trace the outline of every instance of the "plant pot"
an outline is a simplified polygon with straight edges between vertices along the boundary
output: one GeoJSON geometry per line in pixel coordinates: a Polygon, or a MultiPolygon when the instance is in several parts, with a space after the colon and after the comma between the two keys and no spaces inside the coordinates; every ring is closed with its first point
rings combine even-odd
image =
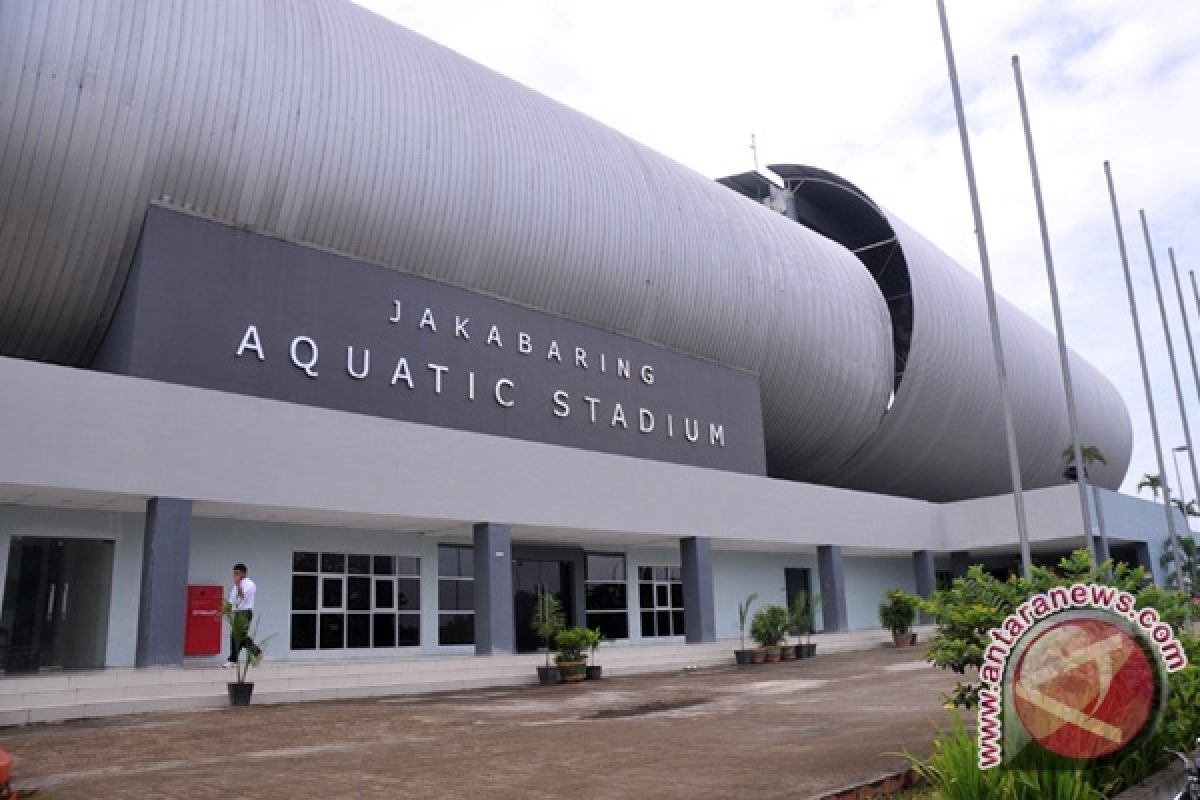
{"type": "Polygon", "coordinates": [[[752,664],[755,651],[753,650],[740,649],[734,651],[736,662],[739,666],[752,664]]]}
{"type": "Polygon", "coordinates": [[[893,639],[894,643],[897,648],[905,648],[911,646],[913,642],[911,633],[907,631],[903,632],[899,632],[893,631],[893,639]]]}
{"type": "Polygon", "coordinates": [[[768,663],[779,663],[781,656],[781,648],[778,646],[768,646],[764,648],[765,652],[765,661],[768,663]]]}
{"type": "Polygon", "coordinates": [[[780,649],[781,653],[780,658],[781,661],[793,661],[797,659],[797,645],[782,645],[780,649]]]}
{"type": "Polygon", "coordinates": [[[602,666],[598,665],[590,665],[586,667],[586,680],[598,680],[602,678],[602,666]]]}
{"type": "Polygon", "coordinates": [[[254,683],[250,682],[239,683],[234,682],[227,684],[228,694],[231,706],[238,707],[246,707],[250,704],[254,683]]]}
{"type": "Polygon", "coordinates": [[[559,667],[555,666],[537,666],[537,672],[540,685],[555,685],[559,683],[561,679],[559,667]]]}
{"type": "Polygon", "coordinates": [[[765,663],[766,657],[766,652],[764,648],[757,648],[750,651],[751,655],[751,664],[760,664],[765,663]]]}
{"type": "Polygon", "coordinates": [[[586,661],[559,661],[557,663],[562,682],[579,682],[586,679],[586,661]]]}

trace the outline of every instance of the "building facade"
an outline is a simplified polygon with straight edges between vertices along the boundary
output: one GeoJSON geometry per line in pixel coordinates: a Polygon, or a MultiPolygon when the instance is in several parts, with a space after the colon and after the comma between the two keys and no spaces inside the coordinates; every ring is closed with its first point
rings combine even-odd
{"type": "MultiPolygon", "coordinates": [[[[821,593],[824,629],[872,627],[877,599],[890,587],[925,593],[973,559],[1010,564],[1016,539],[982,289],[971,275],[841,177],[796,164],[714,182],[575,112],[404,29],[344,2],[28,2],[0,6],[0,441],[0,570],[6,584],[1,618],[9,669],[177,663],[201,647],[188,642],[188,586],[223,585],[233,562],[246,562],[260,587],[258,619],[282,658],[358,657],[473,648],[479,653],[528,649],[531,600],[541,589],[558,593],[573,620],[627,641],[734,636],[736,603],[751,592],[780,604],[800,590],[821,593]]],[[[1083,543],[1076,491],[1062,483],[1066,422],[1053,337],[1009,303],[1001,308],[1035,548],[1050,555],[1083,543]]],[[[1114,554],[1153,565],[1163,533],[1161,508],[1116,494],[1132,450],[1129,416],[1114,386],[1085,360],[1073,355],[1083,437],[1109,458],[1090,474],[1114,554]]]]}

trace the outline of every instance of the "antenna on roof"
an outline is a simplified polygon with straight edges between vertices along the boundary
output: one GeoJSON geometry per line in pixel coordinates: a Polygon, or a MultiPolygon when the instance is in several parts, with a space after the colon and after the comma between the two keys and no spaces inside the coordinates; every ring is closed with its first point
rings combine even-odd
{"type": "Polygon", "coordinates": [[[751,141],[750,146],[753,156],[754,169],[756,173],[759,169],[758,160],[758,156],[756,138],[756,136],[753,132],[750,137],[751,141]]]}

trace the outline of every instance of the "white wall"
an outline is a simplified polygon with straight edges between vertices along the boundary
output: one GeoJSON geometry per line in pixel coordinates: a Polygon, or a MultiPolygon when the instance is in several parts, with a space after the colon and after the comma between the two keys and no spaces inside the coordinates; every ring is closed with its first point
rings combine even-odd
{"type": "Polygon", "coordinates": [[[911,557],[847,557],[843,560],[847,595],[847,615],[849,628],[853,630],[879,628],[878,607],[885,593],[893,589],[899,589],[911,594],[916,592],[914,564],[911,557]]]}

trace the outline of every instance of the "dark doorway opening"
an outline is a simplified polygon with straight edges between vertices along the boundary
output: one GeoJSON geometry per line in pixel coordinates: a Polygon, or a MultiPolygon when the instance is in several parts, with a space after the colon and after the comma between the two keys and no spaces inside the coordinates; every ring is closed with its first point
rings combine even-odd
{"type": "Polygon", "coordinates": [[[797,594],[803,591],[806,606],[811,609],[812,603],[812,593],[811,570],[807,568],[785,568],[786,606],[789,610],[794,610],[797,594]]]}
{"type": "Polygon", "coordinates": [[[574,605],[573,565],[570,561],[547,560],[513,559],[514,615],[516,647],[518,652],[536,652],[542,644],[533,629],[532,619],[539,594],[543,592],[554,595],[560,603],[565,623],[569,626],[575,618],[574,605]]]}
{"type": "Polygon", "coordinates": [[[104,667],[113,557],[113,542],[108,540],[15,537],[11,540],[0,622],[0,659],[7,673],[34,672],[45,669],[82,669],[104,667]]]}

